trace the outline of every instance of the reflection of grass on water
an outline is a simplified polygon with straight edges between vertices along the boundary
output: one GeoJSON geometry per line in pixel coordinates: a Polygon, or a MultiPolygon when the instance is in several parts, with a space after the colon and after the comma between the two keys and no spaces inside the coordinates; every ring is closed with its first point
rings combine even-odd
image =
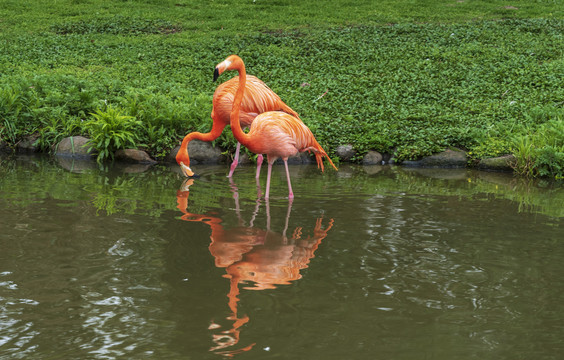
{"type": "MultiPolygon", "coordinates": [[[[564,217],[564,188],[556,183],[544,181],[535,181],[522,178],[516,178],[501,191],[501,197],[518,203],[520,212],[540,213],[555,217],[564,217]]],[[[487,183],[483,185],[488,188],[483,192],[491,191],[492,183],[487,183]]]]}
{"type": "MultiPolygon", "coordinates": [[[[510,200],[519,204],[519,211],[544,214],[555,217],[564,217],[564,182],[559,181],[531,179],[516,177],[506,173],[486,172],[475,171],[464,169],[409,169],[398,167],[382,167],[375,177],[368,175],[363,167],[342,168],[351,174],[331,181],[339,182],[341,187],[349,193],[356,192],[360,194],[384,194],[389,197],[398,194],[405,196],[412,194],[420,195],[470,197],[486,194],[492,195],[496,198],[510,200]]],[[[313,192],[317,189],[329,186],[326,183],[335,177],[321,177],[309,178],[307,187],[313,192]]]]}
{"type": "MultiPolygon", "coordinates": [[[[357,166],[343,166],[339,172],[320,174],[313,166],[311,170],[316,176],[309,174],[310,169],[304,167],[305,174],[294,181],[296,193],[303,199],[317,197],[328,199],[351,195],[362,197],[377,194],[391,196],[417,194],[439,196],[473,197],[484,194],[516,202],[519,206],[519,211],[545,214],[554,217],[564,217],[564,185],[560,182],[519,178],[508,174],[462,170],[423,169],[417,170],[394,167],[384,167],[371,175],[368,168],[357,166]]],[[[16,206],[28,206],[46,198],[90,204],[98,215],[129,214],[140,214],[156,217],[162,216],[167,211],[178,212],[176,194],[185,178],[166,167],[157,166],[143,173],[130,174],[114,170],[108,171],[88,170],[79,174],[69,172],[53,165],[49,159],[33,157],[30,161],[20,162],[4,159],[0,171],[0,199],[16,206]]],[[[214,170],[194,182],[190,189],[189,208],[192,213],[205,213],[213,209],[233,207],[233,193],[222,167],[218,172],[214,170]]],[[[238,173],[235,180],[241,202],[254,201],[257,195],[254,183],[254,170],[246,173],[238,173]]],[[[280,189],[285,189],[285,179],[273,179],[283,181],[280,189]]],[[[261,179],[264,186],[264,175],[261,179]]]]}
{"type": "Polygon", "coordinates": [[[457,185],[453,180],[428,178],[422,181],[421,177],[414,178],[413,174],[407,174],[410,179],[401,179],[409,183],[410,192],[438,195],[459,196],[469,197],[481,194],[490,194],[500,199],[510,200],[518,203],[520,212],[540,213],[555,217],[564,217],[564,185],[560,182],[514,177],[508,174],[487,172],[467,171],[467,178],[458,180],[467,182],[468,186],[457,185]]]}

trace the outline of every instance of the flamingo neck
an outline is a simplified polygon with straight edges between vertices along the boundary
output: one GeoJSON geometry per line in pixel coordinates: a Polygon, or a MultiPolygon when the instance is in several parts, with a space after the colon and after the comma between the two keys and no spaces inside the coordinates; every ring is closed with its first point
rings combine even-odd
{"type": "Polygon", "coordinates": [[[209,142],[214,140],[218,138],[221,134],[226,124],[218,121],[214,121],[212,127],[211,131],[208,133],[192,132],[185,136],[181,144],[181,146],[177,154],[176,159],[177,163],[183,162],[185,166],[190,166],[190,161],[188,153],[188,146],[191,140],[197,140],[209,142]]]}
{"type": "Polygon", "coordinates": [[[240,124],[239,115],[246,84],[246,72],[244,64],[240,60],[236,68],[239,74],[239,80],[237,90],[234,97],[233,103],[232,110],[230,114],[230,123],[233,134],[236,139],[244,146],[248,148],[251,141],[250,136],[243,132],[240,124]]]}

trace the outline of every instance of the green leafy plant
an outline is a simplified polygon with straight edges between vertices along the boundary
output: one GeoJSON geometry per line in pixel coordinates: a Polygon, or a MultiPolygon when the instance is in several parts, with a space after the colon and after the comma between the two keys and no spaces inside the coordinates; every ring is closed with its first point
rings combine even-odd
{"type": "MultiPolygon", "coordinates": [[[[425,0],[425,6],[413,7],[412,1],[335,1],[335,6],[320,8],[316,2],[304,1],[285,8],[275,1],[233,0],[227,13],[223,2],[211,2],[203,6],[193,6],[188,1],[164,1],[116,1],[109,6],[101,0],[74,0],[71,8],[66,1],[50,2],[49,17],[39,1],[24,0],[5,3],[0,24],[0,88],[6,101],[0,100],[0,136],[12,146],[28,135],[38,135],[41,148],[47,148],[74,124],[73,134],[86,134],[90,131],[84,126],[103,99],[144,124],[135,130],[136,143],[144,143],[152,156],[160,157],[175,146],[185,134],[194,131],[209,132],[212,95],[218,84],[211,82],[211,68],[232,52],[243,57],[249,73],[258,76],[290,106],[297,111],[331,157],[340,144],[352,144],[358,154],[352,161],[360,161],[367,151],[395,152],[396,159],[415,159],[453,146],[473,152],[474,160],[506,152],[512,136],[530,134],[550,120],[564,117],[562,77],[562,35],[564,28],[562,13],[554,12],[554,1],[520,2],[519,11],[503,9],[504,1],[466,2],[446,7],[441,1],[425,0]],[[281,21],[272,23],[266,15],[276,10],[281,21]]],[[[547,163],[558,160],[557,146],[534,159],[544,159],[546,171],[559,171],[547,163]]],[[[231,153],[236,143],[228,130],[214,143],[231,153]]]]}
{"type": "Polygon", "coordinates": [[[137,134],[142,123],[131,116],[123,115],[120,110],[108,105],[105,110],[99,109],[96,112],[91,114],[92,118],[84,123],[84,128],[89,132],[91,148],[94,148],[98,154],[97,161],[101,162],[109,158],[113,158],[116,150],[128,147],[136,147],[139,138],[137,134]]]}
{"type": "Polygon", "coordinates": [[[26,131],[27,120],[26,122],[28,108],[27,103],[27,99],[23,93],[15,86],[5,86],[0,89],[0,127],[1,125],[0,135],[10,143],[15,144],[22,136],[26,131]]]}
{"type": "Polygon", "coordinates": [[[489,137],[486,139],[481,141],[481,143],[477,145],[472,147],[468,153],[469,161],[476,161],[485,158],[496,157],[506,155],[511,153],[511,140],[506,138],[493,137],[489,137]]]}
{"type": "Polygon", "coordinates": [[[91,34],[95,33],[104,34],[119,34],[130,35],[153,34],[169,34],[181,31],[181,26],[166,20],[160,19],[146,19],[142,18],[128,17],[121,15],[117,15],[107,18],[96,18],[56,24],[51,27],[52,31],[60,35],[77,34],[91,34]]]}
{"type": "Polygon", "coordinates": [[[556,178],[564,178],[564,122],[562,118],[557,118],[542,125],[534,132],[528,134],[515,136],[513,139],[513,151],[516,158],[515,170],[517,173],[531,177],[536,176],[553,176],[556,178]]]}

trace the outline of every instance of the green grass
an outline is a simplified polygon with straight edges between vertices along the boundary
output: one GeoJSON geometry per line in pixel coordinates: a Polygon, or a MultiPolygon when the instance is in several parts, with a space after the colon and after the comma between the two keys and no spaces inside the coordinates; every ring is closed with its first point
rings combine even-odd
{"type": "MultiPolygon", "coordinates": [[[[352,1],[338,0],[321,7],[317,1],[252,0],[224,1],[107,1],[96,0],[4,1],[0,5],[0,137],[12,145],[30,133],[39,134],[39,145],[46,149],[65,135],[88,134],[87,126],[97,111],[105,111],[108,105],[144,124],[136,131],[137,145],[162,158],[189,131],[209,131],[212,93],[217,85],[210,80],[214,66],[233,52],[245,59],[248,72],[262,79],[298,112],[330,154],[341,144],[353,144],[359,158],[370,149],[393,153],[398,160],[412,159],[453,147],[467,149],[475,159],[515,152],[514,138],[538,132],[544,124],[564,118],[564,14],[558,1],[352,1]]],[[[556,149],[542,156],[558,163],[547,171],[520,172],[534,175],[564,176],[556,149]]],[[[228,131],[216,143],[231,150],[235,142],[228,131]]]]}

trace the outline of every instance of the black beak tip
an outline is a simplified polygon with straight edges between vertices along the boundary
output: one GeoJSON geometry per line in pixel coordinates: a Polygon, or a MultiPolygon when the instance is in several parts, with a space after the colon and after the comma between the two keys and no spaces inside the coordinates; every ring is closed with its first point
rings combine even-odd
{"type": "Polygon", "coordinates": [[[214,70],[213,81],[215,82],[219,76],[219,72],[218,68],[215,68],[214,70]]]}
{"type": "Polygon", "coordinates": [[[196,178],[194,179],[200,178],[200,175],[194,173],[191,177],[192,178],[196,178]]]}

